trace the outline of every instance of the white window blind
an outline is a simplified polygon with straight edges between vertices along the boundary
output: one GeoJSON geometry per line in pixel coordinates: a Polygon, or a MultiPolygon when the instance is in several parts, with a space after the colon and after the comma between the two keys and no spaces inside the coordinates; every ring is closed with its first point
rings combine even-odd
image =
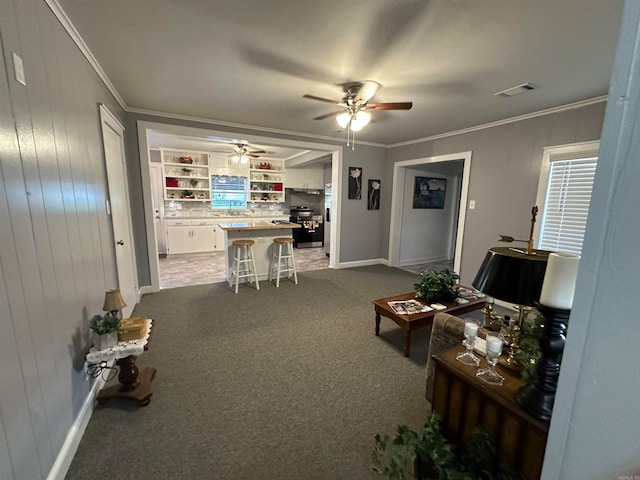
{"type": "Polygon", "coordinates": [[[542,218],[539,243],[541,249],[566,252],[581,255],[582,248],[597,162],[597,157],[551,161],[546,197],[542,218]]]}

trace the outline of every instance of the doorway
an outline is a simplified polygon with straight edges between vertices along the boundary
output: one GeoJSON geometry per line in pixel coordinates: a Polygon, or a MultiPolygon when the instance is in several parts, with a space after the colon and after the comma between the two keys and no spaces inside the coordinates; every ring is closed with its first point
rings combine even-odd
{"type": "MultiPolygon", "coordinates": [[[[429,210],[414,210],[411,202],[415,177],[420,176],[422,172],[435,172],[437,174],[425,173],[426,176],[442,177],[438,173],[450,171],[448,185],[451,195],[445,196],[445,205],[449,204],[449,226],[445,229],[440,226],[432,231],[439,235],[438,241],[448,243],[448,249],[453,255],[453,268],[456,273],[460,270],[464,229],[469,183],[469,176],[471,164],[471,151],[453,154],[430,157],[397,162],[394,166],[389,248],[389,261],[391,266],[400,266],[404,262],[411,263],[403,253],[412,243],[416,244],[416,235],[422,235],[407,225],[417,225],[426,221],[417,215],[429,210]],[[455,173],[456,169],[455,165],[460,165],[459,174],[455,173]],[[413,238],[407,237],[413,234],[413,238]]],[[[438,259],[432,258],[427,261],[437,261],[438,259]]]]}
{"type": "MultiPolygon", "coordinates": [[[[148,132],[159,132],[181,137],[190,141],[206,141],[212,139],[228,138],[231,134],[226,132],[143,121],[138,121],[138,141],[141,164],[141,174],[143,196],[145,205],[152,205],[152,194],[150,164],[149,159],[150,146],[148,138],[148,132]]],[[[297,153],[290,163],[298,165],[311,164],[330,154],[332,169],[332,178],[337,185],[341,180],[342,146],[337,146],[250,135],[241,135],[242,139],[250,143],[272,145],[276,147],[298,149],[297,153]]],[[[152,208],[147,207],[145,211],[145,223],[146,227],[150,286],[143,289],[143,293],[156,292],[160,290],[159,260],[159,251],[155,225],[155,216],[152,208]]],[[[331,246],[332,254],[329,261],[329,267],[335,268],[336,259],[339,258],[339,229],[337,225],[331,232],[331,246]]],[[[335,221],[339,225],[338,221],[340,216],[339,199],[335,196],[332,200],[335,221]]],[[[203,147],[195,150],[206,151],[203,147]]],[[[289,165],[288,159],[284,165],[289,165]]]]}

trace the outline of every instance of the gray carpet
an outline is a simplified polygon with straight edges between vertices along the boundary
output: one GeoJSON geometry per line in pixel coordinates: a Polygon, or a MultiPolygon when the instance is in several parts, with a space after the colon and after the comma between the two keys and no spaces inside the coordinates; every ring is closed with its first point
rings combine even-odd
{"type": "Polygon", "coordinates": [[[70,480],[94,478],[133,479],[370,479],[373,438],[376,433],[393,433],[400,422],[418,428],[424,421],[430,407],[424,398],[424,380],[428,330],[414,333],[411,359],[403,356],[404,333],[388,319],[382,319],[380,337],[375,337],[373,299],[413,290],[416,274],[382,265],[340,270],[326,269],[299,273],[299,286],[284,280],[279,289],[264,281],[259,292],[245,285],[237,296],[223,283],[171,289],[144,296],[134,313],[156,320],[150,350],[138,358],[138,365],[157,367],[151,403],[144,408],[119,400],[97,406],[66,478],[70,480]]]}

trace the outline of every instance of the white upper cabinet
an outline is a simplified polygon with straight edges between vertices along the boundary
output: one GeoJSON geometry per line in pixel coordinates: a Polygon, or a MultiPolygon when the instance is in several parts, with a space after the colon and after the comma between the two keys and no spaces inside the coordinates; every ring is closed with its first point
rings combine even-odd
{"type": "Polygon", "coordinates": [[[300,168],[291,168],[287,169],[287,177],[285,185],[287,188],[324,189],[324,185],[323,181],[324,175],[324,168],[321,164],[317,166],[313,166],[300,168]]]}

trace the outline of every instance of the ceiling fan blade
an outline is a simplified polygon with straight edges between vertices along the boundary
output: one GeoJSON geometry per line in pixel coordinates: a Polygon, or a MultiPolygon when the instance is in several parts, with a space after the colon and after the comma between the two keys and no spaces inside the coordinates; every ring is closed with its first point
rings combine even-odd
{"type": "Polygon", "coordinates": [[[358,91],[354,97],[354,103],[359,101],[362,103],[366,103],[374,96],[381,84],[374,81],[367,80],[363,82],[358,91]]]}
{"type": "Polygon", "coordinates": [[[412,108],[412,102],[386,102],[384,103],[368,103],[367,106],[377,110],[408,110],[412,108]]]}
{"type": "Polygon", "coordinates": [[[306,98],[334,104],[340,105],[341,101],[332,100],[307,94],[306,94],[302,96],[304,97],[302,98],[306,98]]]}
{"type": "Polygon", "coordinates": [[[249,152],[251,154],[265,154],[268,152],[264,150],[257,150],[249,152]]]}
{"type": "Polygon", "coordinates": [[[257,155],[252,153],[247,153],[244,155],[254,158],[259,158],[260,156],[261,155],[257,155]]]}
{"type": "Polygon", "coordinates": [[[334,112],[326,114],[316,117],[312,118],[315,120],[320,120],[333,116],[343,113],[343,111],[337,111],[339,112],[334,112]]]}

